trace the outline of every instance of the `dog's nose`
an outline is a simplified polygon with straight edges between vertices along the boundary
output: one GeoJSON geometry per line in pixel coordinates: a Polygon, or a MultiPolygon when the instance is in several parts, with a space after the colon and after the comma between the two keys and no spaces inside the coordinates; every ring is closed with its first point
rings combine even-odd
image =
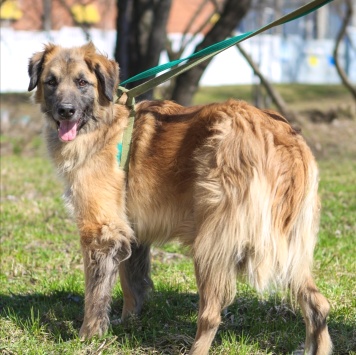
{"type": "Polygon", "coordinates": [[[74,106],[71,104],[61,104],[58,108],[58,114],[63,118],[69,119],[74,115],[76,110],[74,106]]]}

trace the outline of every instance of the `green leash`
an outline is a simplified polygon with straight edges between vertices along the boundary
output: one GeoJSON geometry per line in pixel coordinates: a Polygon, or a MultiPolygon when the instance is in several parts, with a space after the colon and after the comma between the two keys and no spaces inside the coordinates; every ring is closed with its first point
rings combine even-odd
{"type": "Polygon", "coordinates": [[[333,1],[334,0],[314,0],[273,22],[255,31],[251,31],[222,41],[201,50],[185,58],[166,63],[147,70],[122,82],[117,91],[117,94],[120,99],[124,92],[127,96],[126,106],[128,106],[130,110],[129,124],[124,133],[122,142],[118,146],[120,158],[120,165],[127,173],[129,165],[129,156],[131,143],[131,139],[135,117],[134,104],[134,98],[146,92],[168,80],[173,78],[194,67],[204,61],[237,44],[260,33],[272,28],[289,22],[306,15],[333,1]],[[151,79],[131,89],[126,89],[123,85],[150,77],[168,69],[172,69],[161,75],[151,79]],[[186,64],[178,65],[184,62],[186,64]]]}

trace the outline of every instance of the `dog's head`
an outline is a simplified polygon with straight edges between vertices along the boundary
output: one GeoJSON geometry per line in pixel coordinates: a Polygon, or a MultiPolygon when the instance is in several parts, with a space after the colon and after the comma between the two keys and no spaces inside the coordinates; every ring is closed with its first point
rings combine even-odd
{"type": "Polygon", "coordinates": [[[30,60],[28,70],[30,78],[29,92],[38,87],[34,96],[35,102],[41,104],[41,109],[53,127],[58,129],[58,138],[65,142],[74,140],[78,134],[89,131],[94,128],[103,116],[102,111],[108,108],[113,100],[114,92],[118,84],[119,70],[117,63],[98,53],[93,44],[90,43],[81,47],[67,49],[52,44],[46,45],[43,52],[35,53],[30,60]]]}

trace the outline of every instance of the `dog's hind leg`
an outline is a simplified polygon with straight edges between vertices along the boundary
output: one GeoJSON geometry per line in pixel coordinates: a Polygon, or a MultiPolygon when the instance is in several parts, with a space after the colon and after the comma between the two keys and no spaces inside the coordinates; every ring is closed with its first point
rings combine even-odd
{"type": "Polygon", "coordinates": [[[84,261],[85,281],[85,303],[84,320],[79,335],[81,339],[89,338],[95,335],[101,336],[107,331],[109,324],[109,314],[112,289],[115,283],[119,269],[119,263],[130,256],[131,250],[130,244],[132,236],[132,231],[126,226],[119,226],[115,224],[111,224],[103,226],[95,231],[92,229],[84,234],[81,230],[81,243],[84,261]]]}
{"type": "Polygon", "coordinates": [[[131,315],[140,313],[145,299],[149,290],[153,288],[153,284],[150,278],[150,245],[141,245],[133,244],[131,247],[132,252],[130,258],[121,263],[119,267],[121,285],[123,291],[124,303],[122,313],[122,319],[124,320],[131,315]]]}
{"type": "Polygon", "coordinates": [[[300,289],[298,293],[298,301],[301,307],[306,326],[306,331],[305,354],[310,355],[326,355],[331,354],[332,348],[332,343],[328,332],[328,328],[326,322],[326,318],[329,312],[330,308],[329,304],[325,297],[319,292],[311,276],[304,285],[300,289]]]}
{"type": "Polygon", "coordinates": [[[217,331],[221,321],[221,311],[233,302],[236,292],[236,269],[233,259],[234,250],[220,241],[224,236],[217,234],[215,239],[212,234],[202,238],[197,238],[194,247],[195,268],[197,283],[199,291],[199,304],[198,327],[195,339],[190,352],[191,355],[201,355],[208,354],[209,349],[217,331]]]}
{"type": "Polygon", "coordinates": [[[198,326],[196,337],[190,352],[191,355],[201,355],[208,354],[209,349],[221,322],[221,314],[222,310],[232,303],[236,292],[235,286],[236,282],[236,274],[231,272],[228,270],[221,270],[213,272],[207,277],[203,279],[199,276],[200,270],[200,266],[196,266],[196,270],[199,288],[199,303],[198,326]]]}

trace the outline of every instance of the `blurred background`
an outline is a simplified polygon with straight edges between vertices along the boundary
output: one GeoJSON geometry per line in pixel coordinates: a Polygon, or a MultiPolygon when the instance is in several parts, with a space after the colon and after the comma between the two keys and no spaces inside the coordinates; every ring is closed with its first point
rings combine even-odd
{"type": "MultiPolygon", "coordinates": [[[[255,30],[307,3],[300,0],[164,0],[1,0],[1,34],[0,38],[1,58],[1,127],[3,152],[14,149],[6,136],[20,133],[9,128],[15,125],[28,128],[31,136],[40,129],[39,112],[29,104],[27,91],[28,83],[27,67],[29,57],[49,42],[68,47],[81,45],[91,40],[99,50],[120,63],[120,79],[124,80],[142,71],[168,61],[185,57],[192,53],[233,35],[255,30]]],[[[347,129],[342,128],[342,134],[354,134],[351,122],[355,117],[356,88],[356,6],[353,0],[335,0],[311,14],[263,33],[227,50],[174,80],[140,97],[149,99],[155,97],[172,99],[184,105],[224,100],[230,97],[247,100],[261,108],[276,108],[292,122],[306,128],[306,135],[309,140],[306,122],[343,122],[347,118],[347,129]]],[[[311,142],[317,155],[322,153],[324,142],[311,142]]]]}
{"type": "MultiPolygon", "coordinates": [[[[123,8],[127,27],[144,26],[146,31],[154,31],[147,17],[167,23],[165,27],[160,27],[159,37],[165,42],[161,52],[160,61],[165,62],[170,60],[167,50],[180,56],[190,54],[221,16],[225,3],[236,3],[236,19],[231,31],[237,33],[255,30],[306,3],[306,1],[265,0],[261,1],[187,0],[162,1],[164,5],[164,12],[154,8],[163,6],[150,1],[79,0],[1,0],[1,92],[22,92],[27,90],[26,62],[33,53],[42,49],[44,43],[51,42],[70,47],[80,45],[91,39],[99,50],[105,52],[111,57],[115,56],[116,42],[123,39],[117,37],[117,26],[123,25],[124,21],[117,25],[119,6],[123,8]],[[131,14],[127,7],[134,6],[147,7],[136,14],[131,14]],[[153,16],[147,8],[150,6],[157,13],[153,16]]],[[[337,0],[313,13],[248,40],[243,45],[265,76],[274,83],[306,83],[333,84],[340,83],[340,78],[335,67],[333,52],[337,36],[345,19],[347,8],[347,1],[337,0]]],[[[232,49],[217,56],[209,66],[200,81],[201,86],[229,85],[255,83],[254,72],[238,50],[232,49]]],[[[354,10],[339,48],[339,60],[345,72],[351,81],[356,82],[356,14],[354,10]]],[[[129,36],[130,28],[126,28],[126,36],[129,36]]],[[[355,5],[350,1],[350,7],[355,5]]]]}

